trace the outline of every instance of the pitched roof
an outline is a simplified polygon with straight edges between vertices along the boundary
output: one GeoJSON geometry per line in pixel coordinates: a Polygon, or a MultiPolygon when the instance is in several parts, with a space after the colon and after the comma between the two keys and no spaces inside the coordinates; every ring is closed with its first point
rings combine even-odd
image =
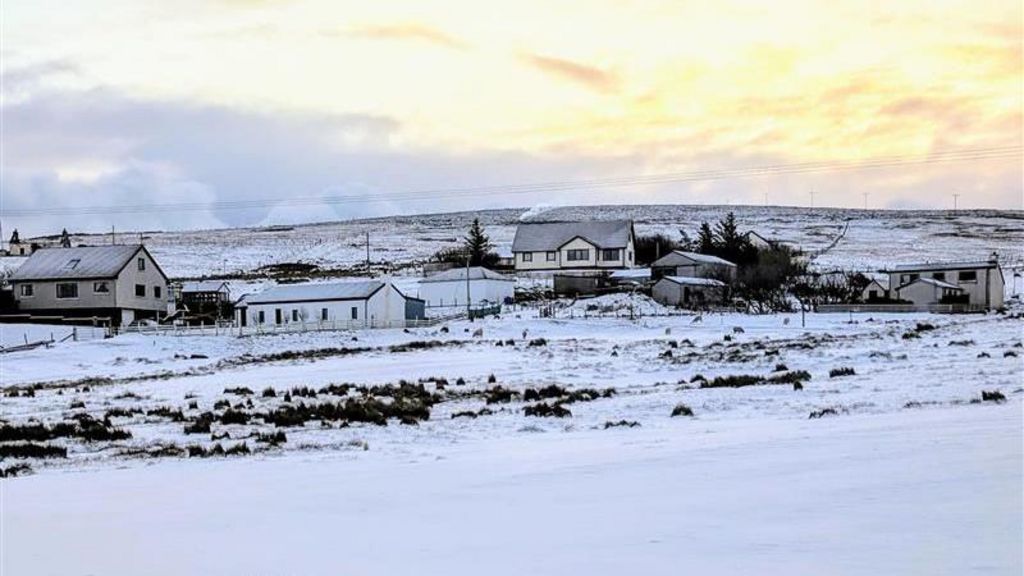
{"type": "Polygon", "coordinates": [[[11,280],[19,281],[30,280],[48,280],[102,278],[116,277],[142,247],[141,245],[109,245],[104,246],[65,248],[46,248],[35,251],[12,275],[11,280]]]}
{"type": "Polygon", "coordinates": [[[202,281],[197,281],[183,282],[180,290],[184,293],[213,292],[228,291],[229,289],[227,282],[215,280],[206,280],[202,281]]]}
{"type": "Polygon", "coordinates": [[[261,292],[244,296],[242,302],[249,305],[256,304],[283,303],[340,300],[362,300],[368,298],[385,285],[382,281],[372,280],[366,281],[308,284],[296,284],[278,285],[261,292]]]}
{"type": "Polygon", "coordinates": [[[633,226],[631,220],[616,220],[612,221],[561,222],[522,223],[518,225],[512,246],[512,252],[528,252],[555,251],[568,242],[577,237],[581,237],[600,249],[625,248],[632,237],[633,226]]]}
{"type": "Polygon", "coordinates": [[[998,260],[990,260],[984,261],[978,260],[976,261],[944,262],[904,264],[891,267],[887,272],[910,272],[921,271],[944,270],[965,270],[995,268],[999,267],[998,260]]]}
{"type": "Polygon", "coordinates": [[[704,254],[675,250],[670,253],[660,258],[652,264],[652,267],[679,265],[681,259],[687,260],[693,263],[716,265],[735,267],[736,264],[715,256],[704,254]]]}
{"type": "MultiPolygon", "coordinates": [[[[432,283],[439,282],[460,281],[465,282],[467,277],[466,268],[453,268],[427,277],[421,280],[420,283],[432,283]]],[[[483,279],[514,282],[514,279],[498,273],[484,267],[469,267],[469,280],[479,280],[483,279]]]]}
{"type": "Polygon", "coordinates": [[[705,278],[670,276],[666,276],[662,279],[681,285],[699,286],[720,287],[725,287],[724,283],[718,280],[705,278]]]}
{"type": "Polygon", "coordinates": [[[963,290],[961,287],[939,280],[932,278],[918,278],[897,288],[897,291],[901,290],[915,283],[923,283],[942,288],[959,290],[963,290]]]}

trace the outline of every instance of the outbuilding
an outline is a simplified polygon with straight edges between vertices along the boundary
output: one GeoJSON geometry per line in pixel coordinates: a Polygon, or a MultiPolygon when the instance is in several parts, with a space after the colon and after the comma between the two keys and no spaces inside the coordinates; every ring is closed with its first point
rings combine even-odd
{"type": "Polygon", "coordinates": [[[424,300],[405,295],[388,281],[369,280],[363,281],[311,284],[278,285],[258,293],[246,295],[236,305],[236,321],[241,326],[276,326],[292,324],[302,324],[327,325],[338,328],[373,328],[404,327],[425,318],[424,300]]]}
{"type": "Polygon", "coordinates": [[[512,300],[514,296],[515,279],[498,273],[483,267],[471,267],[450,269],[427,277],[420,281],[419,297],[424,300],[427,306],[435,307],[452,306],[465,306],[468,298],[470,305],[502,304],[512,300]]]}
{"type": "Polygon", "coordinates": [[[652,289],[652,298],[663,305],[681,307],[697,307],[724,304],[727,294],[727,287],[724,282],[709,278],[666,276],[657,281],[652,289]]]}
{"type": "Polygon", "coordinates": [[[977,309],[995,309],[1003,307],[1005,284],[1003,274],[996,254],[992,254],[988,260],[913,264],[900,265],[884,271],[889,274],[889,294],[897,293],[900,299],[911,300],[908,295],[914,294],[917,298],[914,303],[926,304],[945,303],[965,304],[977,309]],[[910,285],[920,279],[936,280],[940,284],[928,283],[908,289],[910,285]],[[960,289],[962,293],[957,294],[947,293],[943,295],[935,290],[942,289],[949,290],[949,286],[960,289]],[[933,299],[929,294],[940,296],[933,299]],[[947,302],[940,302],[944,296],[947,302]],[[927,303],[921,299],[928,299],[927,303]]]}
{"type": "Polygon", "coordinates": [[[898,299],[920,306],[924,306],[936,304],[963,304],[968,302],[963,290],[959,287],[943,281],[932,278],[918,278],[896,289],[898,299]]]}
{"type": "Polygon", "coordinates": [[[702,278],[711,278],[725,280],[735,280],[737,266],[733,263],[713,255],[675,250],[657,260],[651,265],[653,278],[657,279],[666,276],[702,278]]]}

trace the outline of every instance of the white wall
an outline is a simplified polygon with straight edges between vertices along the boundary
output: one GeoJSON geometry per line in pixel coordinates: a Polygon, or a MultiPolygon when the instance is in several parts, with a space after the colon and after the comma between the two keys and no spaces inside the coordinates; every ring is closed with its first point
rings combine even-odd
{"type": "MultiPolygon", "coordinates": [[[[421,282],[418,296],[426,301],[427,306],[447,306],[466,305],[466,281],[453,280],[441,282],[421,282]]],[[[513,297],[515,282],[509,280],[475,279],[470,281],[470,299],[474,305],[480,304],[485,301],[493,303],[502,303],[507,298],[513,297]]]]}
{"type": "Polygon", "coordinates": [[[240,308],[236,314],[236,322],[241,313],[246,313],[246,322],[249,327],[259,325],[259,313],[264,312],[264,326],[275,326],[276,310],[281,309],[282,325],[301,323],[314,324],[321,322],[323,309],[327,309],[326,323],[334,327],[355,329],[404,325],[405,315],[405,299],[393,286],[387,285],[366,299],[339,300],[251,304],[246,308],[240,308]],[[352,318],[354,309],[356,318],[352,318]]]}

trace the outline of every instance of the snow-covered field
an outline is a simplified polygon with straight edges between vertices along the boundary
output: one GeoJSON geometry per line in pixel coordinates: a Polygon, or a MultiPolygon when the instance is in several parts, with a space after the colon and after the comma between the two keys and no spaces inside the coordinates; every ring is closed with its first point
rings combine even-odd
{"type": "MultiPolygon", "coordinates": [[[[126,335],[58,342],[50,347],[0,355],[0,522],[0,574],[578,574],[1020,574],[1024,568],[1022,541],[1024,354],[1024,305],[1014,298],[1007,313],[979,315],[711,314],[700,317],[670,313],[643,296],[615,295],[562,307],[549,319],[530,306],[504,310],[501,317],[412,329],[283,334],[240,338],[227,335],[126,335]]],[[[742,225],[813,250],[827,246],[849,220],[847,235],[816,265],[871,270],[896,262],[983,257],[996,250],[1005,264],[1009,295],[1024,244],[1024,215],[1012,212],[869,212],[736,207],[742,225]]],[[[171,276],[253,270],[264,264],[299,261],[342,270],[364,258],[363,233],[370,230],[375,259],[409,265],[456,241],[474,214],[463,213],[261,230],[148,233],[146,241],[171,276]]],[[[639,233],[689,231],[724,214],[726,207],[602,207],[557,209],[546,218],[633,217],[639,233]]],[[[68,334],[60,326],[0,325],[3,346],[68,334]]],[[[508,250],[520,210],[480,213],[499,249],[508,250]]]]}
{"type": "MultiPolygon", "coordinates": [[[[849,225],[842,242],[818,261],[819,266],[871,271],[893,264],[933,260],[985,258],[995,250],[1007,265],[1024,266],[1024,213],[1017,211],[905,211],[814,209],[791,207],[644,205],[565,207],[529,212],[531,219],[572,220],[633,218],[638,234],[665,233],[677,238],[681,229],[694,238],[701,221],[714,222],[733,210],[743,230],[752,229],[767,237],[790,242],[812,252],[827,246],[849,225]]],[[[506,209],[443,214],[408,216],[284,227],[174,232],[125,233],[119,240],[132,242],[141,237],[169,276],[176,278],[249,272],[274,263],[302,262],[328,269],[345,269],[363,262],[366,256],[365,238],[369,232],[372,261],[402,266],[424,261],[441,248],[452,247],[462,240],[472,219],[478,216],[500,253],[509,253],[516,226],[525,209],[506,209]]],[[[107,234],[73,234],[73,243],[101,244],[110,241],[107,234]]],[[[14,269],[20,262],[20,258],[0,259],[0,269],[14,269]]],[[[417,274],[417,269],[403,268],[398,274],[417,274]]]]}
{"type": "Polygon", "coordinates": [[[4,480],[3,567],[9,574],[352,573],[642,573],[1017,574],[1021,573],[1023,323],[1019,313],[965,316],[809,314],[802,328],[799,315],[609,318],[543,319],[527,308],[493,319],[410,330],[308,333],[262,337],[128,335],[6,355],[2,360],[3,418],[10,426],[53,425],[89,414],[103,430],[127,430],[128,438],[53,437],[46,444],[67,448],[66,457],[4,461],[30,463],[34,474],[4,480]],[[339,407],[350,401],[426,407],[430,416],[379,425],[332,412],[295,422],[267,423],[296,408],[339,407]],[[184,451],[242,446],[249,454],[190,458],[184,451]],[[525,415],[540,404],[568,409],[562,417],[525,415]],[[715,387],[717,377],[750,376],[745,387],[715,387]],[[186,434],[206,413],[213,418],[208,430],[186,434]],[[691,408],[693,416],[670,416],[679,403],[691,408]],[[1001,392],[1005,401],[982,401],[982,392],[1001,392]],[[838,368],[853,368],[853,374],[830,376],[838,368]],[[396,392],[403,379],[412,395],[396,392]]]}

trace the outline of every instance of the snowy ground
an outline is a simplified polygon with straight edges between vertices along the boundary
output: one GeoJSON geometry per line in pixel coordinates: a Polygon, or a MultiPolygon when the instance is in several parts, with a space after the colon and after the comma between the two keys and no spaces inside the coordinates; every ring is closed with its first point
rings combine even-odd
{"type": "MultiPolygon", "coordinates": [[[[714,222],[733,210],[741,227],[758,231],[762,235],[791,243],[812,252],[825,248],[848,225],[845,237],[834,249],[817,260],[822,269],[839,268],[868,271],[899,263],[956,259],[982,259],[997,250],[1007,266],[1024,266],[1024,213],[1017,211],[905,211],[814,209],[790,207],[643,205],[623,206],[559,207],[531,216],[540,220],[634,219],[638,235],[661,232],[677,238],[681,229],[693,237],[702,221],[714,222]]],[[[517,223],[524,209],[506,209],[444,214],[409,216],[285,227],[174,232],[145,232],[140,236],[171,278],[250,272],[262,266],[285,262],[303,262],[327,268],[347,268],[365,261],[365,237],[370,234],[371,260],[402,266],[426,260],[439,249],[458,245],[473,218],[479,217],[500,253],[509,254],[517,223]]],[[[109,241],[108,234],[73,234],[73,243],[101,244],[109,241]]],[[[18,267],[22,258],[0,258],[0,272],[18,267]]],[[[138,233],[125,233],[121,241],[137,241],[138,233]]],[[[399,274],[419,274],[415,268],[403,268],[399,274]]]]}
{"type": "Polygon", "coordinates": [[[346,573],[642,573],[1017,574],[1021,573],[1023,322],[1019,313],[964,316],[809,314],[804,328],[799,315],[664,316],[542,319],[533,310],[521,309],[471,324],[463,320],[423,329],[311,333],[261,337],[128,335],[6,355],[0,360],[3,418],[10,426],[53,425],[87,415],[131,437],[92,441],[58,436],[44,443],[67,450],[66,458],[7,458],[0,468],[27,463],[32,473],[4,480],[3,567],[9,574],[346,573]],[[424,388],[430,416],[405,426],[392,417],[386,426],[328,417],[275,427],[265,419],[282,411],[363,400],[399,403],[383,386],[404,380],[424,388]],[[243,445],[249,455],[188,457],[183,450],[243,445]],[[709,387],[716,377],[751,376],[749,387],[709,387]],[[524,411],[544,404],[570,411],[562,417],[527,416],[524,411]],[[185,434],[206,412],[215,418],[208,431],[185,434]],[[553,396],[537,400],[527,396],[551,385],[553,396]],[[982,392],[1001,392],[1005,401],[982,401],[982,392]],[[287,434],[284,442],[260,442],[278,431],[287,434]],[[695,415],[671,417],[680,402],[695,415]],[[839,368],[854,368],[854,374],[830,377],[839,368]]]}

